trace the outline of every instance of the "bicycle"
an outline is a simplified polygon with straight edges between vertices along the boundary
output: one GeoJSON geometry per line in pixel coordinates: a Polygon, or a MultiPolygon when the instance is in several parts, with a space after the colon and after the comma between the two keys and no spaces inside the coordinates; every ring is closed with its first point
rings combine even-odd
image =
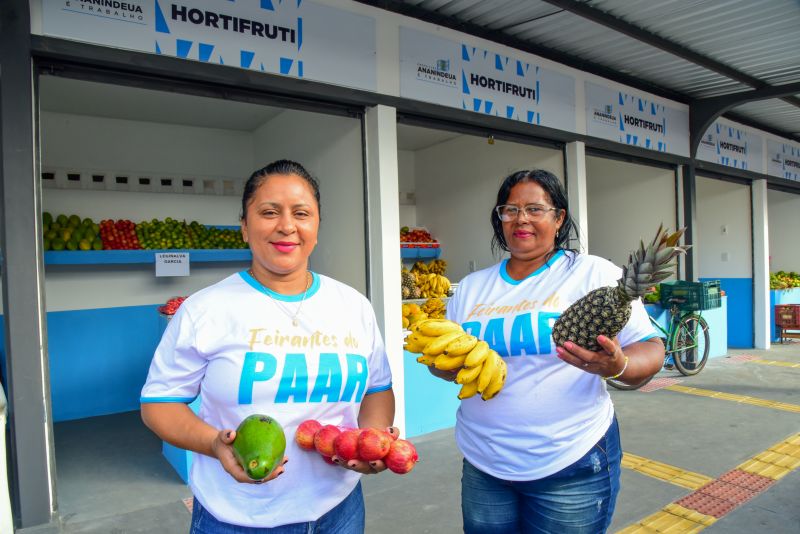
{"type": "MultiPolygon", "coordinates": [[[[702,316],[701,310],[715,308],[721,305],[720,298],[719,281],[694,283],[690,282],[675,282],[681,289],[673,289],[665,295],[662,288],[662,305],[668,305],[670,320],[667,330],[663,328],[653,317],[649,316],[650,321],[659,332],[665,346],[665,357],[663,367],[669,369],[672,364],[682,375],[689,376],[699,373],[705,366],[709,357],[710,339],[707,322],[702,316]]],[[[606,380],[614,388],[622,390],[635,390],[650,382],[653,376],[640,383],[632,385],[613,379],[606,380]]]]}

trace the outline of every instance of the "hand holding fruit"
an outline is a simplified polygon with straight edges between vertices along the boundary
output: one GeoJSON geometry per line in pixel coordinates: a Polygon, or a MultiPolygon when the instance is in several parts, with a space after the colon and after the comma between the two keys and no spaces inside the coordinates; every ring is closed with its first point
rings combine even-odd
{"type": "Polygon", "coordinates": [[[412,469],[418,458],[415,448],[409,441],[398,439],[399,431],[395,426],[383,430],[372,428],[342,428],[332,425],[324,425],[314,420],[306,420],[299,426],[295,435],[295,440],[300,447],[306,450],[317,450],[326,463],[333,464],[364,474],[374,474],[389,469],[398,474],[404,474],[412,469]]]}
{"type": "Polygon", "coordinates": [[[244,469],[237,460],[232,445],[236,437],[236,430],[227,429],[218,432],[211,446],[214,455],[220,462],[223,468],[236,480],[241,483],[260,484],[274,479],[281,475],[284,471],[283,467],[288,461],[288,457],[283,457],[280,465],[273,470],[271,474],[264,479],[260,480],[254,480],[248,477],[244,469]]]}

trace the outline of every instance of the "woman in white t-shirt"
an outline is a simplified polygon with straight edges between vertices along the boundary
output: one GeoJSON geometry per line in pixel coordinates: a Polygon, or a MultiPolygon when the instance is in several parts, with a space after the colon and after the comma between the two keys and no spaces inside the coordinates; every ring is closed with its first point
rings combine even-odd
{"type": "MultiPolygon", "coordinates": [[[[488,342],[506,361],[509,370],[503,392],[486,403],[477,396],[463,400],[458,411],[455,438],[464,458],[462,481],[462,512],[465,532],[485,534],[527,532],[564,534],[605,532],[610,523],[619,486],[621,450],[616,418],[603,378],[614,376],[631,384],[657,373],[664,358],[664,346],[651,327],[641,301],[634,302],[630,321],[615,339],[598,336],[601,352],[590,352],[570,342],[559,348],[551,340],[553,322],[569,305],[593,289],[615,284],[622,271],[607,260],[568,249],[570,234],[576,231],[561,182],[549,171],[518,171],[504,179],[491,214],[494,250],[509,253],[508,260],[464,277],[448,306],[447,317],[461,324],[465,330],[488,342]]],[[[431,369],[438,376],[452,381],[454,374],[431,369]]]]}
{"type": "Polygon", "coordinates": [[[308,270],[308,259],[316,244],[320,220],[319,184],[297,163],[281,159],[255,172],[246,183],[242,200],[242,233],[253,254],[250,269],[235,274],[188,297],[172,319],[156,351],[141,398],[143,420],[162,440],[195,453],[189,479],[194,496],[192,534],[244,532],[293,532],[362,533],[364,529],[364,506],[359,476],[385,470],[383,462],[342,461],[334,456],[330,465],[317,454],[300,450],[293,438],[297,426],[306,419],[344,427],[374,427],[398,434],[392,426],[394,407],[390,368],[373,310],[367,299],[349,286],[308,270]],[[255,412],[271,416],[283,426],[287,439],[286,457],[270,476],[260,481],[250,480],[234,457],[232,446],[239,422],[255,412]],[[197,415],[186,405],[200,395],[201,405],[197,415]]]}

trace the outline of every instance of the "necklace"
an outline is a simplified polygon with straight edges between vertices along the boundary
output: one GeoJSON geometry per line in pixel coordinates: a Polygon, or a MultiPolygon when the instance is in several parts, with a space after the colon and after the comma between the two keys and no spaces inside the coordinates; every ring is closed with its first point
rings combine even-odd
{"type": "Polygon", "coordinates": [[[256,281],[270,298],[270,299],[286,316],[291,318],[293,326],[297,327],[299,324],[298,318],[307,295],[307,293],[311,286],[313,281],[313,276],[309,276],[310,272],[306,271],[307,284],[301,300],[296,312],[292,315],[283,308],[282,304],[271,295],[271,291],[258,281],[252,269],[248,269],[248,272],[252,278],[256,281]]]}

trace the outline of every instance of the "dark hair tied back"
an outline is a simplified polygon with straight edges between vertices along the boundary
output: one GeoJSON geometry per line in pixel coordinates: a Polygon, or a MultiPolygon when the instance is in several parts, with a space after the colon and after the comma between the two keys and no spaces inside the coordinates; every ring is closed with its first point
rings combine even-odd
{"type": "Polygon", "coordinates": [[[303,179],[308,183],[312,190],[317,203],[320,219],[321,217],[321,211],[320,194],[318,182],[308,172],[300,163],[285,159],[275,161],[256,171],[251,175],[245,184],[242,199],[242,208],[240,218],[244,219],[247,212],[247,207],[251,200],[257,190],[268,177],[272,175],[297,175],[303,179]]]}
{"type": "Polygon", "coordinates": [[[503,230],[502,223],[494,208],[507,203],[512,188],[519,183],[530,182],[538,184],[549,196],[554,208],[564,211],[564,220],[555,237],[554,251],[561,250],[578,252],[574,249],[569,247],[569,242],[573,234],[577,239],[577,227],[569,212],[567,197],[564,188],[558,178],[551,172],[536,169],[519,171],[506,177],[498,190],[496,202],[492,209],[490,218],[493,231],[493,236],[491,245],[493,253],[498,254],[509,251],[503,230]]]}

